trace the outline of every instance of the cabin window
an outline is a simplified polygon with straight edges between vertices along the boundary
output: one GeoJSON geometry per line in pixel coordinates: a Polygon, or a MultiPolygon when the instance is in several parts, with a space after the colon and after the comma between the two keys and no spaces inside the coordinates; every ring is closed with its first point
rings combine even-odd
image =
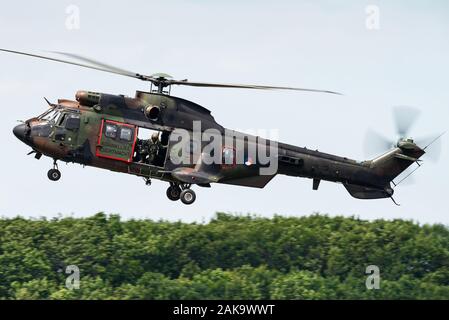
{"type": "Polygon", "coordinates": [[[116,125],[108,124],[106,124],[105,132],[105,136],[110,138],[114,138],[114,140],[117,136],[117,133],[118,129],[116,125]]]}
{"type": "Polygon", "coordinates": [[[131,141],[133,136],[133,130],[130,128],[126,128],[122,127],[120,131],[120,139],[126,141],[131,141]]]}
{"type": "Polygon", "coordinates": [[[232,148],[224,147],[223,150],[222,154],[223,156],[223,164],[226,165],[234,165],[235,163],[235,150],[232,148]]]}

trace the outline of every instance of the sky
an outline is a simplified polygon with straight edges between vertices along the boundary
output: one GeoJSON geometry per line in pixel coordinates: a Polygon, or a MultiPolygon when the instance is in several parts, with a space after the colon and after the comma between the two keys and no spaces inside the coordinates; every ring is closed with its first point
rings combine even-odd
{"type": "MultiPolygon", "coordinates": [[[[368,129],[373,129],[388,137],[396,138],[391,108],[400,104],[421,109],[421,116],[410,132],[413,137],[448,131],[449,107],[449,3],[445,1],[362,1],[179,1],[44,1],[34,2],[17,0],[5,2],[0,13],[0,47],[44,53],[48,51],[64,51],[83,55],[144,74],[164,72],[178,79],[218,82],[248,83],[323,89],[343,92],[343,96],[295,92],[176,87],[172,88],[172,94],[193,101],[210,109],[217,122],[228,128],[242,130],[278,130],[281,141],[359,160],[367,158],[363,153],[364,137],[368,129]]],[[[89,216],[97,212],[118,213],[125,219],[142,218],[205,222],[212,218],[216,211],[243,214],[301,216],[318,212],[331,215],[357,216],[363,219],[406,219],[424,223],[449,223],[448,196],[449,189],[448,136],[444,137],[441,157],[437,163],[428,161],[414,175],[416,183],[396,188],[395,198],[402,206],[395,206],[390,199],[362,201],[352,198],[342,185],[323,181],[318,191],[312,191],[312,180],[277,175],[263,190],[216,184],[211,189],[195,188],[198,200],[191,206],[169,201],[164,194],[168,184],[157,180],[149,188],[141,178],[73,164],[60,164],[62,178],[57,184],[48,180],[47,171],[52,167],[52,159],[42,157],[39,161],[25,154],[31,150],[13,136],[12,129],[17,123],[43,112],[46,108],[43,96],[52,101],[62,98],[74,99],[75,92],[80,89],[133,96],[136,90],[148,90],[148,84],[129,78],[0,52],[0,95],[3,111],[0,128],[2,148],[0,162],[0,215],[6,217],[21,215],[26,217],[89,216]]]]}

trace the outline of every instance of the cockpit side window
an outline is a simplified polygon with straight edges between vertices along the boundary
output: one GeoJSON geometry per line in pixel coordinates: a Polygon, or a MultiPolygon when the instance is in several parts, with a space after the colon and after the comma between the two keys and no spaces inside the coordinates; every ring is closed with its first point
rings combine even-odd
{"type": "Polygon", "coordinates": [[[66,118],[67,118],[65,122],[65,128],[68,130],[75,130],[80,128],[80,115],[78,114],[68,114],[66,118]]]}

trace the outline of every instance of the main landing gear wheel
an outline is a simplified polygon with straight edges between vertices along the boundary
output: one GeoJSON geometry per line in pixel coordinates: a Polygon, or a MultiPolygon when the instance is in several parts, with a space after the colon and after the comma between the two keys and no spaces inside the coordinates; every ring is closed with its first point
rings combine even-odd
{"type": "Polygon", "coordinates": [[[53,169],[50,169],[47,174],[48,178],[52,181],[58,181],[61,177],[61,173],[58,169],[57,161],[55,158],[53,164],[53,169]]]}
{"type": "Polygon", "coordinates": [[[185,189],[181,192],[180,197],[181,201],[185,204],[188,205],[192,204],[195,200],[196,199],[196,195],[194,191],[190,189],[185,189]]]}
{"type": "Polygon", "coordinates": [[[52,181],[58,181],[61,177],[61,172],[57,169],[50,169],[47,174],[48,178],[52,181]]]}
{"type": "Polygon", "coordinates": [[[166,194],[169,199],[173,201],[176,201],[180,199],[181,190],[179,186],[173,185],[167,189],[167,190],[166,194]]]}

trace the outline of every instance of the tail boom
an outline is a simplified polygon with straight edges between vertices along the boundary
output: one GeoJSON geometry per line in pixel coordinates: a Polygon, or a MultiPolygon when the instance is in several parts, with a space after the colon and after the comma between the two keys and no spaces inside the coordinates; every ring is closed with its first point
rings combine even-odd
{"type": "Polygon", "coordinates": [[[386,153],[374,159],[366,161],[360,162],[315,151],[299,148],[294,149],[292,148],[281,150],[279,169],[279,174],[309,178],[314,179],[313,189],[317,190],[319,185],[319,181],[323,180],[342,183],[351,196],[358,199],[375,199],[388,198],[392,197],[394,191],[391,186],[391,182],[411,165],[419,160],[419,158],[426,152],[413,143],[406,145],[399,145],[386,153]],[[284,158],[296,160],[282,162],[284,158]]]}

